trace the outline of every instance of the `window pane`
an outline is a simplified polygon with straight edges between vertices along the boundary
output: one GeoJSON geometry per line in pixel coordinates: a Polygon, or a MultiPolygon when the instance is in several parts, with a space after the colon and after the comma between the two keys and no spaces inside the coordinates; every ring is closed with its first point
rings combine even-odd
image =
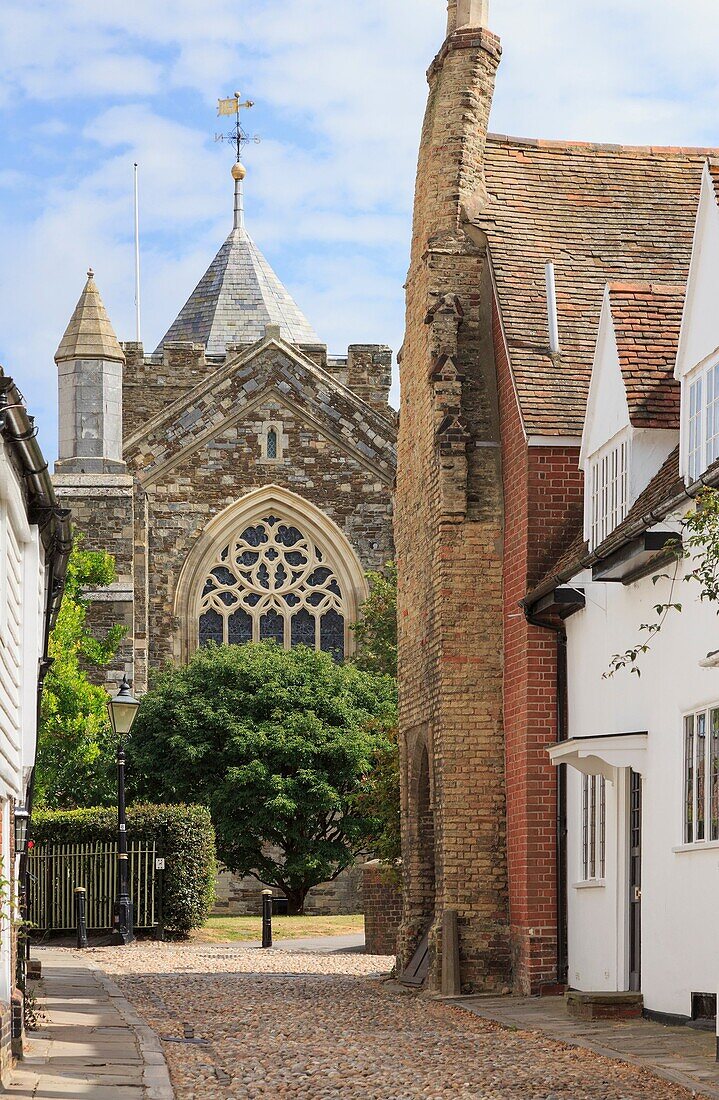
{"type": "Polygon", "coordinates": [[[596,878],[597,830],[596,832],[597,816],[597,776],[591,776],[589,791],[590,795],[589,818],[589,877],[592,879],[596,878]]]}
{"type": "Polygon", "coordinates": [[[224,644],[224,622],[223,618],[217,611],[209,610],[200,616],[199,625],[199,643],[202,647],[213,642],[220,645],[224,644]]]}
{"type": "Polygon", "coordinates": [[[706,758],[706,713],[702,712],[696,716],[696,753],[695,762],[696,784],[695,829],[695,839],[702,842],[705,838],[706,758]]]}
{"type": "Polygon", "coordinates": [[[271,459],[277,459],[278,445],[277,432],[273,429],[269,429],[267,436],[267,457],[271,459]]]}
{"type": "Polygon", "coordinates": [[[690,417],[689,422],[689,475],[692,480],[696,480],[702,471],[700,467],[700,458],[702,442],[702,408],[703,390],[702,379],[700,378],[690,385],[689,392],[690,417]]]}
{"type": "Polygon", "coordinates": [[[228,619],[228,641],[230,645],[239,645],[246,644],[252,641],[253,632],[251,616],[246,612],[242,610],[238,610],[228,619]]]}
{"type": "Polygon", "coordinates": [[[293,616],[291,623],[291,646],[304,645],[312,648],[316,648],[316,621],[313,615],[307,610],[303,609],[293,616]]]}
{"type": "Polygon", "coordinates": [[[693,843],[694,839],[694,715],[685,717],[685,794],[684,798],[685,806],[685,820],[684,843],[693,843]]]}
{"type": "Polygon", "coordinates": [[[583,879],[588,881],[589,877],[589,789],[590,777],[583,774],[582,797],[582,840],[583,862],[583,879]]]}
{"type": "Polygon", "coordinates": [[[330,653],[338,661],[343,660],[345,655],[344,636],[344,618],[335,611],[328,611],[322,617],[320,627],[320,647],[323,652],[330,653]]]}
{"type": "Polygon", "coordinates": [[[606,782],[603,776],[598,779],[600,788],[599,797],[599,817],[598,826],[599,848],[599,862],[598,873],[600,878],[604,879],[606,870],[606,782]]]}
{"type": "Polygon", "coordinates": [[[276,641],[279,645],[284,646],[284,618],[278,613],[272,610],[261,616],[260,621],[260,641],[276,641]]]}
{"type": "Polygon", "coordinates": [[[709,840],[719,840],[719,709],[715,709],[710,712],[711,732],[710,751],[709,794],[710,829],[709,840]]]}

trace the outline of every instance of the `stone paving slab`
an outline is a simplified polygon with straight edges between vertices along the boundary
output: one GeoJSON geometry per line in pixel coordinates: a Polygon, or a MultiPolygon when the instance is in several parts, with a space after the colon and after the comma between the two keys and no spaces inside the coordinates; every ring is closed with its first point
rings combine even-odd
{"type": "Polygon", "coordinates": [[[41,1029],[27,1036],[25,1057],[16,1067],[6,1091],[12,1096],[37,1100],[72,1098],[76,1100],[175,1100],[159,1040],[126,1000],[115,983],[90,962],[61,950],[35,949],[42,961],[43,978],[36,986],[40,1011],[43,1017],[41,1029]]]}
{"type": "Polygon", "coordinates": [[[685,1027],[670,1027],[644,1019],[617,1021],[579,1021],[569,1017],[563,997],[531,998],[476,996],[448,999],[448,1002],[487,1020],[515,1029],[547,1035],[564,1043],[650,1070],[669,1081],[690,1089],[698,1096],[719,1100],[719,1064],[715,1061],[716,1041],[713,1033],[685,1027]]]}

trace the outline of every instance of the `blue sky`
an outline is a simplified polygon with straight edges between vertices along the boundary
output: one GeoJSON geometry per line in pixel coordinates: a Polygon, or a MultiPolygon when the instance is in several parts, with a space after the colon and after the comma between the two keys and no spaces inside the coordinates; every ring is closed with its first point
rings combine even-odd
{"type": "MultiPolygon", "coordinates": [[[[332,352],[342,352],[350,342],[401,343],[414,169],[426,89],[424,73],[444,34],[444,0],[102,0],[1,0],[0,16],[0,363],[16,378],[39,422],[41,441],[49,457],[55,456],[56,381],[53,355],[91,264],[119,338],[133,338],[132,162],[140,161],[143,283],[143,336],[146,348],[155,347],[232,225],[231,149],[214,143],[216,98],[239,91],[257,101],[247,126],[263,140],[247,149],[247,222],[252,234],[332,352]]],[[[714,0],[544,0],[493,0],[491,25],[503,38],[504,51],[492,119],[494,131],[532,136],[639,143],[719,145],[719,4],[714,0]]]]}

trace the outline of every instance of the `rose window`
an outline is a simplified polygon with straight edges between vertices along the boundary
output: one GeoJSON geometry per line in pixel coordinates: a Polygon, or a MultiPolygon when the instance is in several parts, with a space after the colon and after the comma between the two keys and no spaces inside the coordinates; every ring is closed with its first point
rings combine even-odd
{"type": "Polygon", "coordinates": [[[274,515],[248,526],[225,546],[209,569],[202,592],[199,621],[199,644],[242,644],[254,641],[275,641],[286,648],[297,645],[305,645],[330,653],[338,660],[344,659],[346,614],[342,590],[334,570],[317,545],[293,524],[283,522],[274,515]]]}

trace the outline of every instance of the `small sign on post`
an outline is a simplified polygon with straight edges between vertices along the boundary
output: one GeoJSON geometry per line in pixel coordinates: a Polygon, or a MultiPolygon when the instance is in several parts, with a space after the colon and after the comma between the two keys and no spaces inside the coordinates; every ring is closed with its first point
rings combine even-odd
{"type": "Polygon", "coordinates": [[[155,862],[155,870],[165,870],[165,857],[156,857],[155,862]]]}
{"type": "Polygon", "coordinates": [[[272,948],[272,891],[268,889],[262,891],[262,948],[272,948]]]}

